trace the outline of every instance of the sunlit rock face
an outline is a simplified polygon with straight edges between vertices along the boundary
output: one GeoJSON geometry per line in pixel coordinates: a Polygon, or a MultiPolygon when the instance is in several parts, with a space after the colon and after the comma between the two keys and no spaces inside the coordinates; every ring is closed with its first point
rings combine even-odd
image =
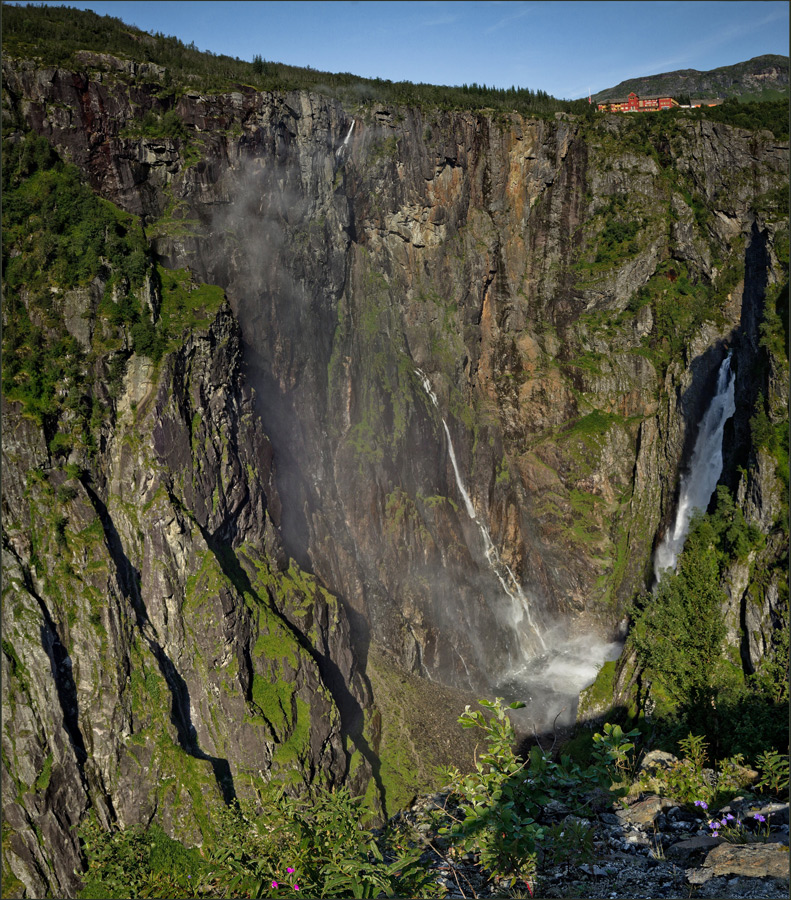
{"type": "MultiPolygon", "coordinates": [[[[681,122],[656,154],[634,146],[617,116],[590,126],[560,115],[551,121],[369,106],[351,111],[319,95],[240,93],[212,97],[186,93],[175,109],[196,136],[202,159],[186,166],[179,141],[121,138],[131,102],[107,80],[55,71],[46,80],[30,69],[8,75],[26,104],[26,118],[82,166],[99,192],[146,219],[159,258],[225,288],[243,329],[248,370],[277,460],[285,548],[344,599],[359,646],[373,639],[390,647],[412,670],[457,684],[491,685],[524,663],[524,643],[476,521],[468,514],[450,458],[451,442],[478,521],[485,524],[499,558],[526,596],[539,631],[562,621],[571,635],[593,629],[607,640],[620,617],[619,605],[649,574],[655,533],[672,515],[679,463],[690,453],[709,387],[741,315],[742,284],[722,275],[728,267],[743,269],[746,249],[775,226],[753,201],[783,181],[788,146],[711,123],[681,122]],[[691,282],[713,282],[711,311],[692,332],[684,357],[663,360],[649,348],[657,327],[651,306],[636,302],[637,291],[657,276],[673,283],[682,269],[691,282]],[[605,260],[599,253],[612,222],[638,224],[605,260]],[[689,205],[691,189],[711,213],[704,223],[689,205]],[[73,110],[67,122],[48,111],[54,99],[73,110]],[[433,403],[415,369],[424,371],[438,402],[433,403]]],[[[771,248],[757,263],[769,281],[777,276],[771,248]]],[[[143,110],[153,102],[147,92],[131,97],[143,110]]]]}
{"type": "MultiPolygon", "coordinates": [[[[158,822],[187,843],[199,840],[203,808],[286,771],[296,789],[345,781],[361,792],[374,777],[380,732],[366,672],[368,647],[375,642],[412,672],[459,688],[529,700],[524,729],[574,715],[577,692],[619,648],[624,602],[651,577],[653,547],[674,519],[679,472],[689,458],[728,344],[734,352],[736,412],[726,431],[723,475],[750,520],[768,532],[783,510],[771,457],[751,448],[749,418],[759,392],[774,411],[787,406],[787,376],[760,346],[764,291],[781,277],[776,246],[784,220],[772,198],[787,182],[788,146],[763,133],[683,121],[650,145],[635,139],[625,118],[531,120],[362,104],[351,110],[321,95],[238,92],[210,97],[187,91],[174,104],[191,140],[129,137],[132,120],[163,107],[154,84],[158,70],[91,53],[76,72],[3,60],[5,112],[50,140],[102,196],[141,218],[157,260],[225,289],[230,304],[158,367],[132,355],[115,406],[81,478],[29,481],[27,472],[52,466],[46,436],[12,404],[5,404],[3,447],[4,693],[3,782],[13,870],[31,896],[74,893],[79,850],[73,829],[91,805],[104,822],[158,822]],[[60,489],[67,497],[64,551],[53,530],[60,489]],[[172,780],[191,786],[190,802],[179,801],[172,780]]],[[[759,661],[783,599],[775,582],[756,601],[737,566],[726,611],[734,642],[742,620],[750,629],[740,648],[747,670],[759,661]]],[[[63,295],[64,328],[89,348],[102,283],[63,295]]],[[[160,299],[150,278],[141,299],[155,312],[160,299]]]]}

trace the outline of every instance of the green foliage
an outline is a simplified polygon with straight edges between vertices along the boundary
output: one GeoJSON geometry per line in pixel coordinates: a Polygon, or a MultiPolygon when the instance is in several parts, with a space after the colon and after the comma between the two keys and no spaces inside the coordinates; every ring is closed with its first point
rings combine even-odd
{"type": "Polygon", "coordinates": [[[97,313],[113,330],[138,322],[141,308],[132,291],[143,284],[147,263],[147,249],[140,222],[97,197],[82,183],[77,168],[61,161],[44,138],[19,134],[4,139],[3,192],[3,225],[4,309],[2,386],[5,397],[22,402],[27,414],[44,427],[52,453],[68,453],[73,446],[91,446],[91,421],[93,413],[89,372],[97,356],[87,353],[65,327],[63,291],[87,284],[103,270],[106,281],[105,297],[97,313]],[[59,417],[68,410],[72,424],[67,432],[57,432],[59,417]]]}
{"type": "Polygon", "coordinates": [[[653,774],[642,772],[638,781],[640,788],[647,792],[669,797],[691,808],[702,803],[723,805],[745,790],[750,785],[750,775],[744,764],[744,756],[739,754],[724,759],[718,764],[716,773],[704,770],[709,746],[703,736],[691,733],[677,742],[683,758],[674,762],[669,768],[656,770],[653,774]]]}
{"type": "Polygon", "coordinates": [[[684,708],[703,713],[711,704],[724,677],[722,648],[725,635],[725,626],[720,611],[726,599],[719,585],[719,567],[713,543],[714,535],[710,524],[698,516],[692,522],[684,551],[679,559],[677,573],[665,573],[654,596],[643,596],[641,608],[634,610],[634,624],[632,638],[640,660],[650,676],[658,681],[663,691],[684,708]]]}
{"type": "Polygon", "coordinates": [[[756,787],[766,789],[774,794],[779,795],[787,790],[789,783],[789,756],[784,756],[774,750],[763,751],[757,759],[757,765],[761,774],[761,778],[757,783],[756,787]]]}
{"type": "Polygon", "coordinates": [[[761,556],[767,540],[757,527],[748,524],[727,488],[719,485],[714,513],[695,517],[675,575],[666,572],[655,595],[645,595],[633,611],[634,624],[630,638],[651,682],[650,694],[657,705],[653,717],[660,745],[668,749],[688,731],[703,734],[718,758],[727,754],[740,754],[749,759],[787,744],[789,640],[786,576],[787,562],[781,559],[766,563],[761,556]],[[762,603],[768,585],[777,583],[780,595],[773,608],[770,641],[754,673],[745,675],[737,657],[730,659],[724,645],[725,627],[722,612],[725,599],[718,586],[726,570],[734,559],[749,559],[751,551],[758,551],[750,567],[750,602],[762,603]]]}
{"type": "Polygon", "coordinates": [[[80,897],[176,897],[208,895],[214,897],[321,897],[436,896],[437,888],[433,878],[419,865],[420,850],[400,851],[386,842],[382,849],[360,823],[359,801],[342,788],[334,792],[322,791],[310,800],[285,797],[282,789],[259,796],[259,804],[245,801],[219,811],[209,823],[212,835],[205,840],[201,854],[169,839],[156,825],[105,833],[91,816],[79,829],[90,867],[80,897]]]}
{"type": "Polygon", "coordinates": [[[634,770],[635,757],[634,751],[635,747],[634,740],[640,735],[639,729],[633,729],[625,734],[620,725],[605,723],[604,728],[604,734],[598,733],[593,735],[594,746],[594,753],[599,759],[602,766],[612,766],[617,774],[624,780],[634,770]]]}
{"type": "Polygon", "coordinates": [[[535,871],[537,853],[548,847],[548,831],[535,820],[542,806],[554,798],[562,801],[580,812],[588,810],[591,792],[610,787],[614,774],[633,746],[626,739],[635,734],[626,735],[616,726],[605,725],[605,738],[597,734],[601,748],[594,764],[583,770],[566,755],[556,762],[536,745],[524,761],[518,759],[513,750],[515,735],[507,710],[521,708],[524,704],[517,702],[505,707],[500,697],[494,701],[480,700],[479,704],[493,714],[487,719],[481,711],[472,712],[468,706],[458,721],[464,728],[481,728],[486,738],[486,750],[476,761],[476,771],[464,777],[454,768],[445,771],[458,798],[461,815],[450,827],[440,829],[459,848],[478,853],[483,867],[496,878],[509,880],[512,887],[518,878],[530,881],[535,871]]]}
{"type": "Polygon", "coordinates": [[[595,857],[593,842],[595,834],[594,827],[572,817],[567,817],[564,821],[556,823],[550,827],[546,833],[544,862],[553,865],[565,865],[567,877],[572,866],[578,866],[592,861],[595,857]]]}
{"type": "Polygon", "coordinates": [[[64,458],[75,448],[94,452],[97,428],[113,413],[112,400],[118,397],[130,350],[159,362],[163,354],[179,346],[191,329],[207,327],[225,297],[220,287],[193,284],[187,272],[151,268],[146,240],[139,220],[97,197],[83,181],[76,167],[63,162],[44,138],[18,131],[3,140],[3,241],[4,307],[2,388],[5,398],[21,402],[27,415],[43,427],[51,453],[64,458]],[[147,274],[162,299],[156,324],[140,299],[147,274]],[[86,348],[68,331],[77,316],[93,319],[91,347],[86,348]],[[95,288],[104,282],[104,295],[97,303],[95,288]],[[78,288],[77,300],[70,300],[66,292],[78,288]]]}
{"type": "Polygon", "coordinates": [[[640,230],[642,223],[638,220],[624,221],[609,217],[598,239],[596,263],[617,263],[625,257],[634,255],[639,249],[639,245],[634,239],[640,230]]]}
{"type": "Polygon", "coordinates": [[[208,327],[216,315],[225,297],[224,292],[219,286],[207,284],[194,284],[187,269],[167,269],[157,264],[153,276],[161,295],[161,305],[156,328],[143,321],[141,330],[137,332],[140,345],[135,347],[136,351],[148,356],[155,362],[159,362],[163,354],[170,352],[180,346],[191,331],[208,327]]]}
{"type": "Polygon", "coordinates": [[[186,126],[175,110],[171,109],[159,114],[151,110],[147,110],[142,118],[131,123],[125,135],[132,137],[162,138],[186,140],[189,136],[186,126]]]}
{"type": "Polygon", "coordinates": [[[45,759],[42,770],[37,777],[34,786],[36,791],[40,793],[45,791],[49,785],[51,777],[53,758],[53,754],[49,753],[45,759]]]}
{"type": "MultiPolygon", "coordinates": [[[[449,771],[462,799],[460,806],[464,818],[449,829],[440,829],[441,833],[446,832],[454,842],[464,849],[474,849],[480,853],[481,865],[495,876],[511,878],[511,886],[519,876],[528,881],[535,872],[535,849],[545,833],[534,818],[542,797],[525,798],[523,786],[526,777],[522,772],[528,762],[520,762],[512,750],[516,734],[500,697],[493,702],[481,699],[480,704],[493,712],[494,716],[487,720],[480,711],[474,712],[467,707],[459,720],[463,728],[478,727],[485,732],[487,743],[486,751],[476,762],[476,772],[462,778],[456,770],[449,771]]],[[[522,708],[524,704],[517,702],[509,705],[508,709],[522,708]]],[[[528,761],[535,763],[531,768],[538,768],[537,756],[528,761]]]]}
{"type": "Polygon", "coordinates": [[[769,130],[777,140],[789,140],[789,130],[788,99],[781,99],[758,102],[741,103],[737,98],[728,98],[719,106],[692,110],[687,113],[693,118],[704,119],[754,131],[764,129],[769,130]]]}
{"type": "Polygon", "coordinates": [[[719,296],[724,296],[721,285],[717,287],[702,280],[694,281],[684,264],[672,259],[660,265],[654,275],[636,293],[630,303],[630,308],[635,312],[643,306],[650,304],[653,312],[654,328],[649,338],[645,339],[654,359],[662,368],[672,360],[682,356],[690,339],[705,321],[715,318],[719,296]]]}
{"type": "Polygon", "coordinates": [[[737,506],[729,489],[724,485],[719,485],[716,490],[716,508],[708,518],[712,527],[715,544],[724,561],[736,559],[744,560],[752,550],[759,549],[765,544],[765,538],[759,527],[752,523],[748,524],[739,506],[737,506]]]}
{"type": "Polygon", "coordinates": [[[622,421],[621,417],[598,410],[594,410],[570,425],[563,434],[566,435],[600,435],[607,431],[613,423],[622,421]]]}
{"type": "Polygon", "coordinates": [[[718,766],[717,789],[720,795],[734,796],[742,792],[752,784],[753,774],[747,769],[744,755],[739,753],[720,761],[718,766]]]}
{"type": "Polygon", "coordinates": [[[83,879],[83,886],[78,895],[83,900],[99,900],[105,898],[184,896],[183,890],[195,879],[195,888],[199,890],[208,884],[208,868],[195,850],[190,851],[171,839],[156,824],[147,829],[135,827],[106,834],[92,813],[81,825],[79,833],[89,868],[83,879]]]}
{"type": "Polygon", "coordinates": [[[3,268],[7,289],[15,293],[24,288],[29,291],[41,291],[54,284],[66,290],[86,283],[96,276],[104,258],[111,264],[117,283],[131,290],[142,285],[147,265],[147,246],[139,221],[98,197],[84,184],[77,167],[62,162],[45,138],[26,133],[21,139],[6,137],[3,142],[3,268]]]}

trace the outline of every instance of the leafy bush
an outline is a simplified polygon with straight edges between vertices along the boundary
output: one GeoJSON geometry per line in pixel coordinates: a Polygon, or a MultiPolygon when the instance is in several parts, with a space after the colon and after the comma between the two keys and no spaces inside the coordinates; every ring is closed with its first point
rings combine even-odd
{"type": "Polygon", "coordinates": [[[787,790],[789,783],[789,756],[783,756],[776,751],[765,751],[758,757],[757,764],[761,773],[761,778],[756,786],[760,788],[765,788],[778,795],[787,790]]]}
{"type": "Polygon", "coordinates": [[[89,867],[80,897],[175,897],[209,895],[215,897],[317,897],[436,896],[439,890],[434,880],[419,863],[421,850],[396,851],[388,846],[380,848],[371,833],[362,827],[358,798],[352,798],[346,789],[319,792],[312,800],[285,797],[281,790],[260,797],[260,808],[247,800],[220,810],[208,824],[213,833],[205,842],[200,854],[170,839],[156,826],[115,831],[108,836],[91,817],[85,821],[80,830],[89,867]]]}
{"type": "Polygon", "coordinates": [[[634,752],[635,746],[634,741],[640,734],[639,729],[634,729],[625,734],[620,725],[607,723],[604,726],[604,734],[598,733],[594,734],[594,752],[603,767],[612,766],[619,777],[622,781],[629,779],[634,770],[636,759],[634,752]]]}
{"type": "MultiPolygon", "coordinates": [[[[605,725],[605,735],[594,735],[598,748],[595,763],[585,769],[572,762],[569,756],[562,756],[558,763],[536,745],[523,762],[514,754],[515,733],[507,711],[525,706],[517,701],[505,708],[500,697],[494,701],[480,700],[480,704],[493,714],[488,720],[482,712],[466,709],[458,721],[466,728],[478,727],[484,732],[487,748],[476,762],[476,771],[463,777],[456,768],[445,769],[445,775],[452,783],[462,816],[449,827],[439,829],[460,849],[478,853],[483,867],[497,879],[507,879],[512,887],[519,878],[530,884],[535,872],[538,853],[554,853],[548,841],[551,832],[535,821],[543,805],[556,798],[579,814],[589,811],[592,795],[599,791],[608,790],[633,747],[629,740],[636,735],[636,730],[625,735],[618,726],[605,725]]],[[[580,831],[580,852],[584,851],[586,836],[580,831]]],[[[563,861],[573,858],[567,854],[563,861]]]]}
{"type": "Polygon", "coordinates": [[[679,558],[677,573],[665,573],[654,596],[643,596],[640,608],[633,609],[634,621],[632,639],[640,660],[651,677],[658,681],[663,691],[682,707],[703,715],[710,708],[719,688],[731,673],[722,653],[726,630],[720,611],[726,599],[719,585],[719,567],[714,545],[714,533],[710,523],[699,516],[692,521],[684,551],[679,558]]]}
{"type": "Polygon", "coordinates": [[[704,768],[707,758],[708,745],[703,736],[690,733],[677,743],[684,756],[666,769],[641,773],[638,783],[642,790],[671,798],[692,808],[697,807],[708,808],[709,803],[721,806],[750,787],[756,775],[746,767],[743,755],[738,754],[722,760],[718,764],[716,770],[704,768]]]}

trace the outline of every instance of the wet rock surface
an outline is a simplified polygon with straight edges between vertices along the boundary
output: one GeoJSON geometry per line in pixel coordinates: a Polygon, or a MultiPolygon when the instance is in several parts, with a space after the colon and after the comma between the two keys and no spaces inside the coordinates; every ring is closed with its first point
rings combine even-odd
{"type": "MultiPolygon", "coordinates": [[[[590,814],[580,821],[594,828],[593,857],[574,865],[552,865],[546,857],[539,865],[537,879],[530,884],[534,897],[554,898],[656,898],[786,898],[789,890],[789,825],[779,824],[763,835],[750,825],[749,843],[731,843],[711,835],[707,816],[698,815],[666,798],[650,796],[628,806],[590,814]],[[660,809],[665,816],[657,825],[660,809]]],[[[446,790],[421,798],[389,820],[389,827],[410,830],[415,844],[426,846],[423,862],[436,873],[437,882],[446,886],[449,898],[513,896],[503,883],[488,879],[474,854],[460,855],[438,831],[459,815],[452,795],[446,790]]],[[[788,814],[788,804],[759,800],[745,805],[742,818],[746,822],[757,812],[768,819],[771,812],[788,814]]],[[[562,802],[553,800],[545,807],[539,823],[548,825],[580,818],[565,814],[562,802]]],[[[521,880],[513,887],[519,897],[531,896],[521,880]]]]}

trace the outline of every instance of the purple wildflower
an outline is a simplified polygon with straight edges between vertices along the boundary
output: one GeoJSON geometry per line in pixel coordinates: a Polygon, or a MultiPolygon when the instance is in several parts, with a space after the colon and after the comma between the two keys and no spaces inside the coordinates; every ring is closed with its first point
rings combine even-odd
{"type": "Polygon", "coordinates": [[[694,805],[700,807],[705,810],[706,809],[708,809],[708,805],[706,801],[700,800],[696,800],[695,802],[694,800],[694,805]]]}
{"type": "Polygon", "coordinates": [[[756,813],[755,815],[754,813],[754,818],[759,822],[763,823],[766,821],[765,817],[760,814],[756,813]]]}

